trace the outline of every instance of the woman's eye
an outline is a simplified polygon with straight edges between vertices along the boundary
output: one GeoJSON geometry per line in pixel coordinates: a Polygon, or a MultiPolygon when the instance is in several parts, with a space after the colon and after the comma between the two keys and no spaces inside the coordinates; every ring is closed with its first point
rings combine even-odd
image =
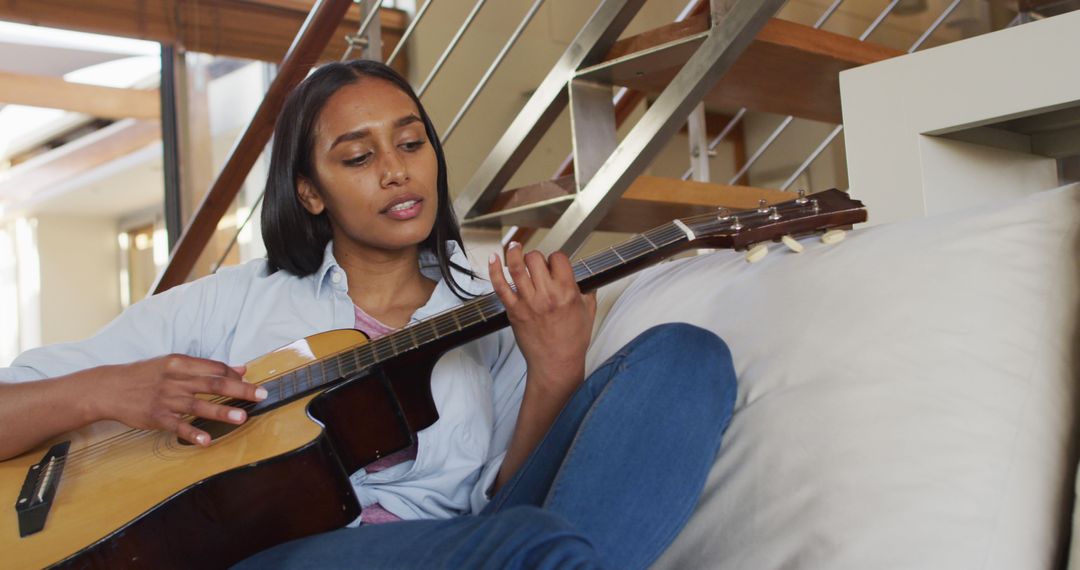
{"type": "Polygon", "coordinates": [[[402,145],[407,151],[411,152],[417,150],[424,145],[426,141],[420,140],[415,141],[411,141],[407,142],[402,145]]]}
{"type": "Polygon", "coordinates": [[[344,160],[344,163],[349,166],[354,166],[363,164],[367,162],[370,157],[372,153],[369,152],[349,159],[344,160]]]}

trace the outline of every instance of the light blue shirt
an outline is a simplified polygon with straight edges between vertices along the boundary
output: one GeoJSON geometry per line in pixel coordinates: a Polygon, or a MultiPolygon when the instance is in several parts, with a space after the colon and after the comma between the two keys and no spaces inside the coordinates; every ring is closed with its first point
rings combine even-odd
{"type": "MultiPolygon", "coordinates": [[[[29,350],[18,357],[9,368],[0,368],[0,382],[22,382],[54,377],[97,366],[132,362],[175,352],[240,365],[303,337],[333,329],[354,328],[355,314],[345,273],[333,257],[332,244],[328,244],[319,271],[302,279],[282,271],[269,274],[267,262],[260,258],[137,302],[90,339],[29,350]]],[[[488,500],[486,492],[494,481],[511,438],[524,390],[526,366],[510,329],[502,329],[449,352],[436,364],[430,385],[441,419],[420,433],[417,458],[369,475],[363,469],[350,476],[362,506],[377,503],[403,519],[444,518],[481,510],[488,500]]],[[[413,314],[410,324],[462,303],[442,279],[433,254],[423,253],[420,261],[422,274],[438,283],[428,302],[413,314]]],[[[489,293],[490,283],[453,270],[456,282],[471,293],[489,293]]],[[[463,267],[470,267],[464,255],[451,242],[452,260],[463,267]]]]}

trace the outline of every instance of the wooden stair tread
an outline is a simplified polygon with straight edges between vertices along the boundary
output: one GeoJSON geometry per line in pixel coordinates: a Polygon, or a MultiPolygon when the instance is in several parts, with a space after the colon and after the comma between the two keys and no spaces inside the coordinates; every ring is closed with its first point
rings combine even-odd
{"type": "MultiPolygon", "coordinates": [[[[842,123],[839,84],[839,71],[903,55],[901,51],[783,20],[772,18],[735,64],[709,92],[705,99],[706,104],[714,108],[729,109],[744,107],[754,110],[795,116],[835,124],[842,123]]],[[[616,42],[605,58],[606,63],[638,52],[685,39],[709,30],[709,18],[706,13],[677,23],[669,24],[616,42]]],[[[616,78],[614,83],[651,94],[658,94],[664,89],[679,70],[678,65],[641,74],[625,74],[616,78]]]]}
{"type": "MultiPolygon", "coordinates": [[[[642,232],[672,220],[710,212],[722,206],[733,210],[756,208],[761,198],[772,204],[793,199],[796,195],[792,192],[752,187],[690,181],[651,176],[639,176],[595,229],[602,231],[642,232]]],[[[573,199],[574,177],[570,175],[503,192],[497,200],[491,213],[465,220],[465,225],[515,225],[527,227],[552,227],[573,199]]]]}

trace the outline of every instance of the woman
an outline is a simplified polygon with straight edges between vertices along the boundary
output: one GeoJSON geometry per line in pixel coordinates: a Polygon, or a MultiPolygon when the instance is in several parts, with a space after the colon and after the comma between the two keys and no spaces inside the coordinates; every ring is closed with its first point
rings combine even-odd
{"type": "MultiPolygon", "coordinates": [[[[585,359],[595,307],[592,297],[581,295],[566,255],[529,253],[513,243],[505,257],[514,288],[504,278],[502,261],[494,254],[489,261],[490,284],[505,306],[512,326],[448,353],[434,369],[431,388],[441,419],[418,434],[418,448],[386,458],[351,476],[363,509],[352,527],[280,545],[243,562],[241,566],[482,567],[646,567],[664,550],[691,514],[731,413],[736,384],[727,347],[713,334],[687,325],[668,325],[645,332],[585,379],[585,359]]],[[[323,66],[292,92],[277,123],[262,222],[267,256],[137,303],[91,340],[29,351],[0,373],[0,458],[20,453],[48,438],[101,419],[116,419],[132,427],[168,430],[197,445],[211,445],[210,435],[182,420],[186,414],[242,424],[244,411],[198,399],[200,393],[259,401],[266,393],[242,381],[243,363],[295,339],[330,329],[355,327],[376,337],[491,290],[468,269],[448,193],[445,161],[433,125],[407,82],[382,63],[357,61],[323,66]],[[14,420],[27,415],[40,419],[29,426],[14,420]]]]}

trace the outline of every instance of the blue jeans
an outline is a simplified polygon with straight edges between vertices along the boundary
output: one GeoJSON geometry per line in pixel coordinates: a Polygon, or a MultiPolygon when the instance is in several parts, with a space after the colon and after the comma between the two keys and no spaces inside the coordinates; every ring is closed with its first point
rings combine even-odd
{"type": "Polygon", "coordinates": [[[715,334],[687,324],[667,324],[649,329],[630,342],[591,374],[571,398],[537,448],[479,515],[443,520],[407,521],[342,529],[278,545],[240,563],[240,568],[488,568],[492,569],[645,568],[661,554],[685,524],[694,509],[732,413],[737,384],[728,347],[715,334]]]}

